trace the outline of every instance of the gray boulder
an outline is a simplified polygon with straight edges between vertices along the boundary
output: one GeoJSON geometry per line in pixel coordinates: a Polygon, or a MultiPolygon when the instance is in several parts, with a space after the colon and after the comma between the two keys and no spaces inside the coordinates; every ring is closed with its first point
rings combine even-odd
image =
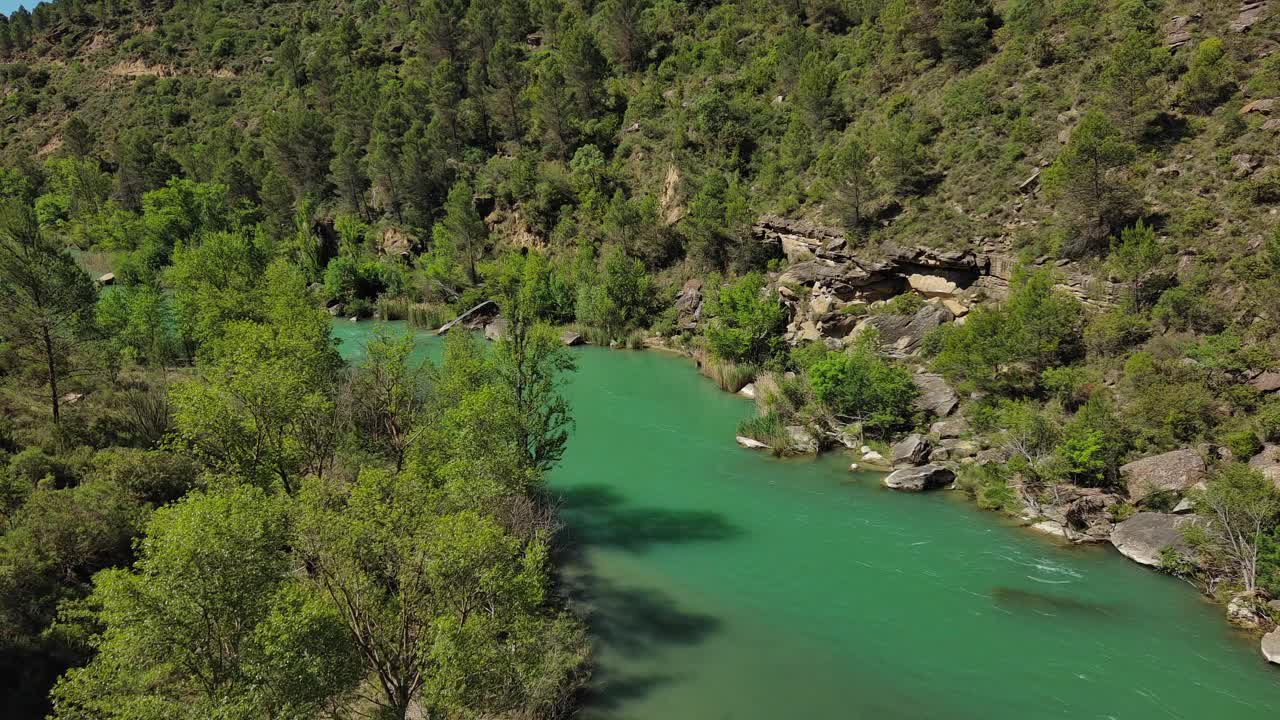
{"type": "Polygon", "coordinates": [[[1119,552],[1134,561],[1152,567],[1159,565],[1161,551],[1169,547],[1184,553],[1189,550],[1183,535],[1183,530],[1198,523],[1198,517],[1149,512],[1140,512],[1115,526],[1109,539],[1119,552]]]}
{"type": "MultiPolygon", "coordinates": [[[[934,423],[930,427],[930,433],[937,436],[941,439],[950,439],[959,438],[968,432],[969,428],[967,421],[962,417],[946,418],[934,423]]],[[[945,382],[941,384],[950,393],[950,388],[945,386],[945,382]]],[[[938,376],[933,376],[940,380],[942,379],[938,376]]],[[[951,393],[953,398],[955,393],[951,393]]]]}
{"type": "Polygon", "coordinates": [[[564,345],[570,347],[582,345],[585,341],[581,335],[575,332],[566,330],[561,335],[561,340],[564,345]]]}
{"type": "Polygon", "coordinates": [[[817,438],[806,428],[802,426],[787,426],[786,429],[790,438],[791,443],[789,448],[790,452],[798,454],[814,454],[818,452],[819,448],[819,444],[817,438]]]}
{"type": "Polygon", "coordinates": [[[1157,493],[1168,492],[1183,493],[1204,479],[1206,472],[1205,461],[1198,451],[1187,448],[1149,457],[1125,465],[1120,468],[1121,477],[1126,484],[1130,498],[1135,502],[1139,502],[1157,493]]]}
{"type": "Polygon", "coordinates": [[[922,465],[929,457],[931,446],[927,438],[919,434],[911,434],[893,446],[891,450],[891,461],[894,467],[922,465]]]}
{"type": "Polygon", "coordinates": [[[953,412],[959,403],[959,398],[942,376],[930,373],[917,373],[910,378],[920,391],[914,403],[916,408],[930,413],[939,418],[945,418],[953,412]]]}
{"type": "Polygon", "coordinates": [[[1280,665],[1280,628],[1277,628],[1263,637],[1261,641],[1261,650],[1263,654],[1269,662],[1280,665]]]}
{"type": "Polygon", "coordinates": [[[923,306],[912,316],[887,314],[871,316],[865,321],[867,326],[876,328],[882,346],[892,354],[904,356],[912,354],[918,350],[925,336],[933,330],[954,320],[955,315],[940,302],[932,302],[923,306]]]}
{"type": "Polygon", "coordinates": [[[1280,489],[1280,445],[1268,444],[1256,455],[1248,461],[1248,465],[1261,473],[1275,484],[1280,489]]]}
{"type": "Polygon", "coordinates": [[[742,447],[748,449],[754,449],[767,450],[771,448],[766,444],[757,440],[743,436],[737,436],[736,439],[737,444],[742,447]]]}
{"type": "Polygon", "coordinates": [[[907,468],[896,471],[885,477],[883,481],[884,486],[895,490],[917,492],[946,487],[955,481],[955,474],[950,469],[937,465],[925,465],[919,467],[907,468]]]}

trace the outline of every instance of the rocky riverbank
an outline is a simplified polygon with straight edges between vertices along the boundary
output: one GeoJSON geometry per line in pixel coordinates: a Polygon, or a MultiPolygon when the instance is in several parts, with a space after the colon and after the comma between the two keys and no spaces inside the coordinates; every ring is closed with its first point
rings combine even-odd
{"type": "MultiPolygon", "coordinates": [[[[785,307],[789,317],[784,340],[791,347],[818,342],[833,350],[847,348],[866,333],[875,333],[882,354],[909,368],[916,390],[915,409],[928,424],[886,446],[871,447],[844,422],[829,416],[791,419],[767,440],[741,434],[735,439],[742,448],[794,455],[837,450],[851,454],[853,469],[884,472],[883,486],[897,491],[920,492],[964,486],[964,478],[988,466],[1003,466],[1020,451],[1009,439],[973,430],[960,408],[971,399],[963,397],[919,358],[927,336],[939,327],[964,323],[972,308],[1007,297],[1014,264],[1009,246],[996,240],[982,245],[982,252],[954,252],[884,245],[874,248],[854,248],[839,231],[767,216],[754,227],[757,238],[787,260],[784,271],[770,274],[768,288],[785,307]]],[[[1209,573],[1201,585],[1210,590],[1219,584],[1210,568],[1195,568],[1196,554],[1186,535],[1206,522],[1195,514],[1191,496],[1203,488],[1215,465],[1233,460],[1227,448],[1203,443],[1145,457],[1120,467],[1118,483],[1102,488],[1063,483],[1031,486],[1017,473],[1008,483],[1009,497],[1000,508],[1020,518],[1028,528],[1073,543],[1109,543],[1134,562],[1163,571],[1209,573]]],[[[722,372],[690,338],[703,330],[706,299],[702,280],[687,281],[674,298],[675,333],[645,338],[644,346],[690,356],[727,390],[758,401],[789,378],[767,372],[756,377],[722,372]]],[[[1263,654],[1273,662],[1280,662],[1280,604],[1257,591],[1222,598],[1230,622],[1264,635],[1263,654]]],[[[1096,280],[1070,263],[1056,262],[1057,288],[1093,308],[1107,308],[1114,303],[1121,288],[1109,282],[1096,280]]],[[[507,329],[496,305],[484,302],[450,323],[482,332],[493,341],[507,329]]],[[[1266,446],[1247,462],[1280,486],[1280,446],[1266,446]]],[[[1280,388],[1265,372],[1241,379],[1274,391],[1280,388]]],[[[566,329],[563,339],[567,346],[583,342],[582,336],[566,329]]]]}

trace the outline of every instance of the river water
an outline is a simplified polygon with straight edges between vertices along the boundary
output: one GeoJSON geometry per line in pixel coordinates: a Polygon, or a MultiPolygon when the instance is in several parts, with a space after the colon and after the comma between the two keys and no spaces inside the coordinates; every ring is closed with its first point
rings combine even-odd
{"type": "MultiPolygon", "coordinates": [[[[661,353],[575,349],[580,367],[567,390],[578,422],[563,464],[550,478],[575,552],[566,574],[594,639],[596,670],[588,700],[578,717],[594,720],[775,720],[787,718],[868,720],[1187,719],[1275,718],[1280,714],[1280,671],[1265,664],[1254,639],[1229,629],[1220,610],[1178,581],[1141,568],[1107,548],[1065,547],[977,510],[954,493],[902,494],[880,489],[876,475],[849,473],[847,457],[784,461],[737,448],[733,429],[752,409],[748,402],[720,391],[684,360],[661,353]]],[[[335,323],[345,356],[354,357],[375,323],[335,323]]]]}

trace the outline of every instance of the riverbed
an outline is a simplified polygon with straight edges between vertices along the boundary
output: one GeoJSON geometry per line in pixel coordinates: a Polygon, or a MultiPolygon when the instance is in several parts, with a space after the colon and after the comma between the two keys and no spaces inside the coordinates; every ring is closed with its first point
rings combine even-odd
{"type": "MultiPolygon", "coordinates": [[[[573,552],[565,574],[578,607],[588,618],[595,650],[595,676],[580,717],[595,720],[776,720],[780,718],[846,718],[872,720],[1027,720],[1037,718],[1211,718],[1215,720],[1276,717],[1280,710],[1280,672],[1265,664],[1252,637],[1230,629],[1219,609],[1181,582],[1139,567],[1106,547],[1066,547],[976,509],[956,493],[902,494],[880,489],[878,475],[848,472],[849,459],[836,454],[817,460],[780,460],[740,449],[733,442],[735,424],[753,410],[749,402],[720,391],[687,361],[664,353],[574,349],[580,367],[566,390],[578,421],[563,463],[550,477],[573,552]]],[[[346,356],[355,357],[376,324],[337,322],[334,329],[346,356]]],[[[424,334],[424,353],[438,345],[424,334]]]]}

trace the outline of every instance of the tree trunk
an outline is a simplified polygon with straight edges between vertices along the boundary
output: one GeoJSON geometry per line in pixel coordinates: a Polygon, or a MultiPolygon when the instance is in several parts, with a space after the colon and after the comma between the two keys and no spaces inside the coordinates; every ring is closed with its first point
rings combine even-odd
{"type": "Polygon", "coordinates": [[[50,398],[53,420],[55,425],[60,425],[60,402],[57,379],[56,362],[52,338],[47,327],[42,331],[45,348],[47,365],[47,378],[50,390],[50,398]]]}

